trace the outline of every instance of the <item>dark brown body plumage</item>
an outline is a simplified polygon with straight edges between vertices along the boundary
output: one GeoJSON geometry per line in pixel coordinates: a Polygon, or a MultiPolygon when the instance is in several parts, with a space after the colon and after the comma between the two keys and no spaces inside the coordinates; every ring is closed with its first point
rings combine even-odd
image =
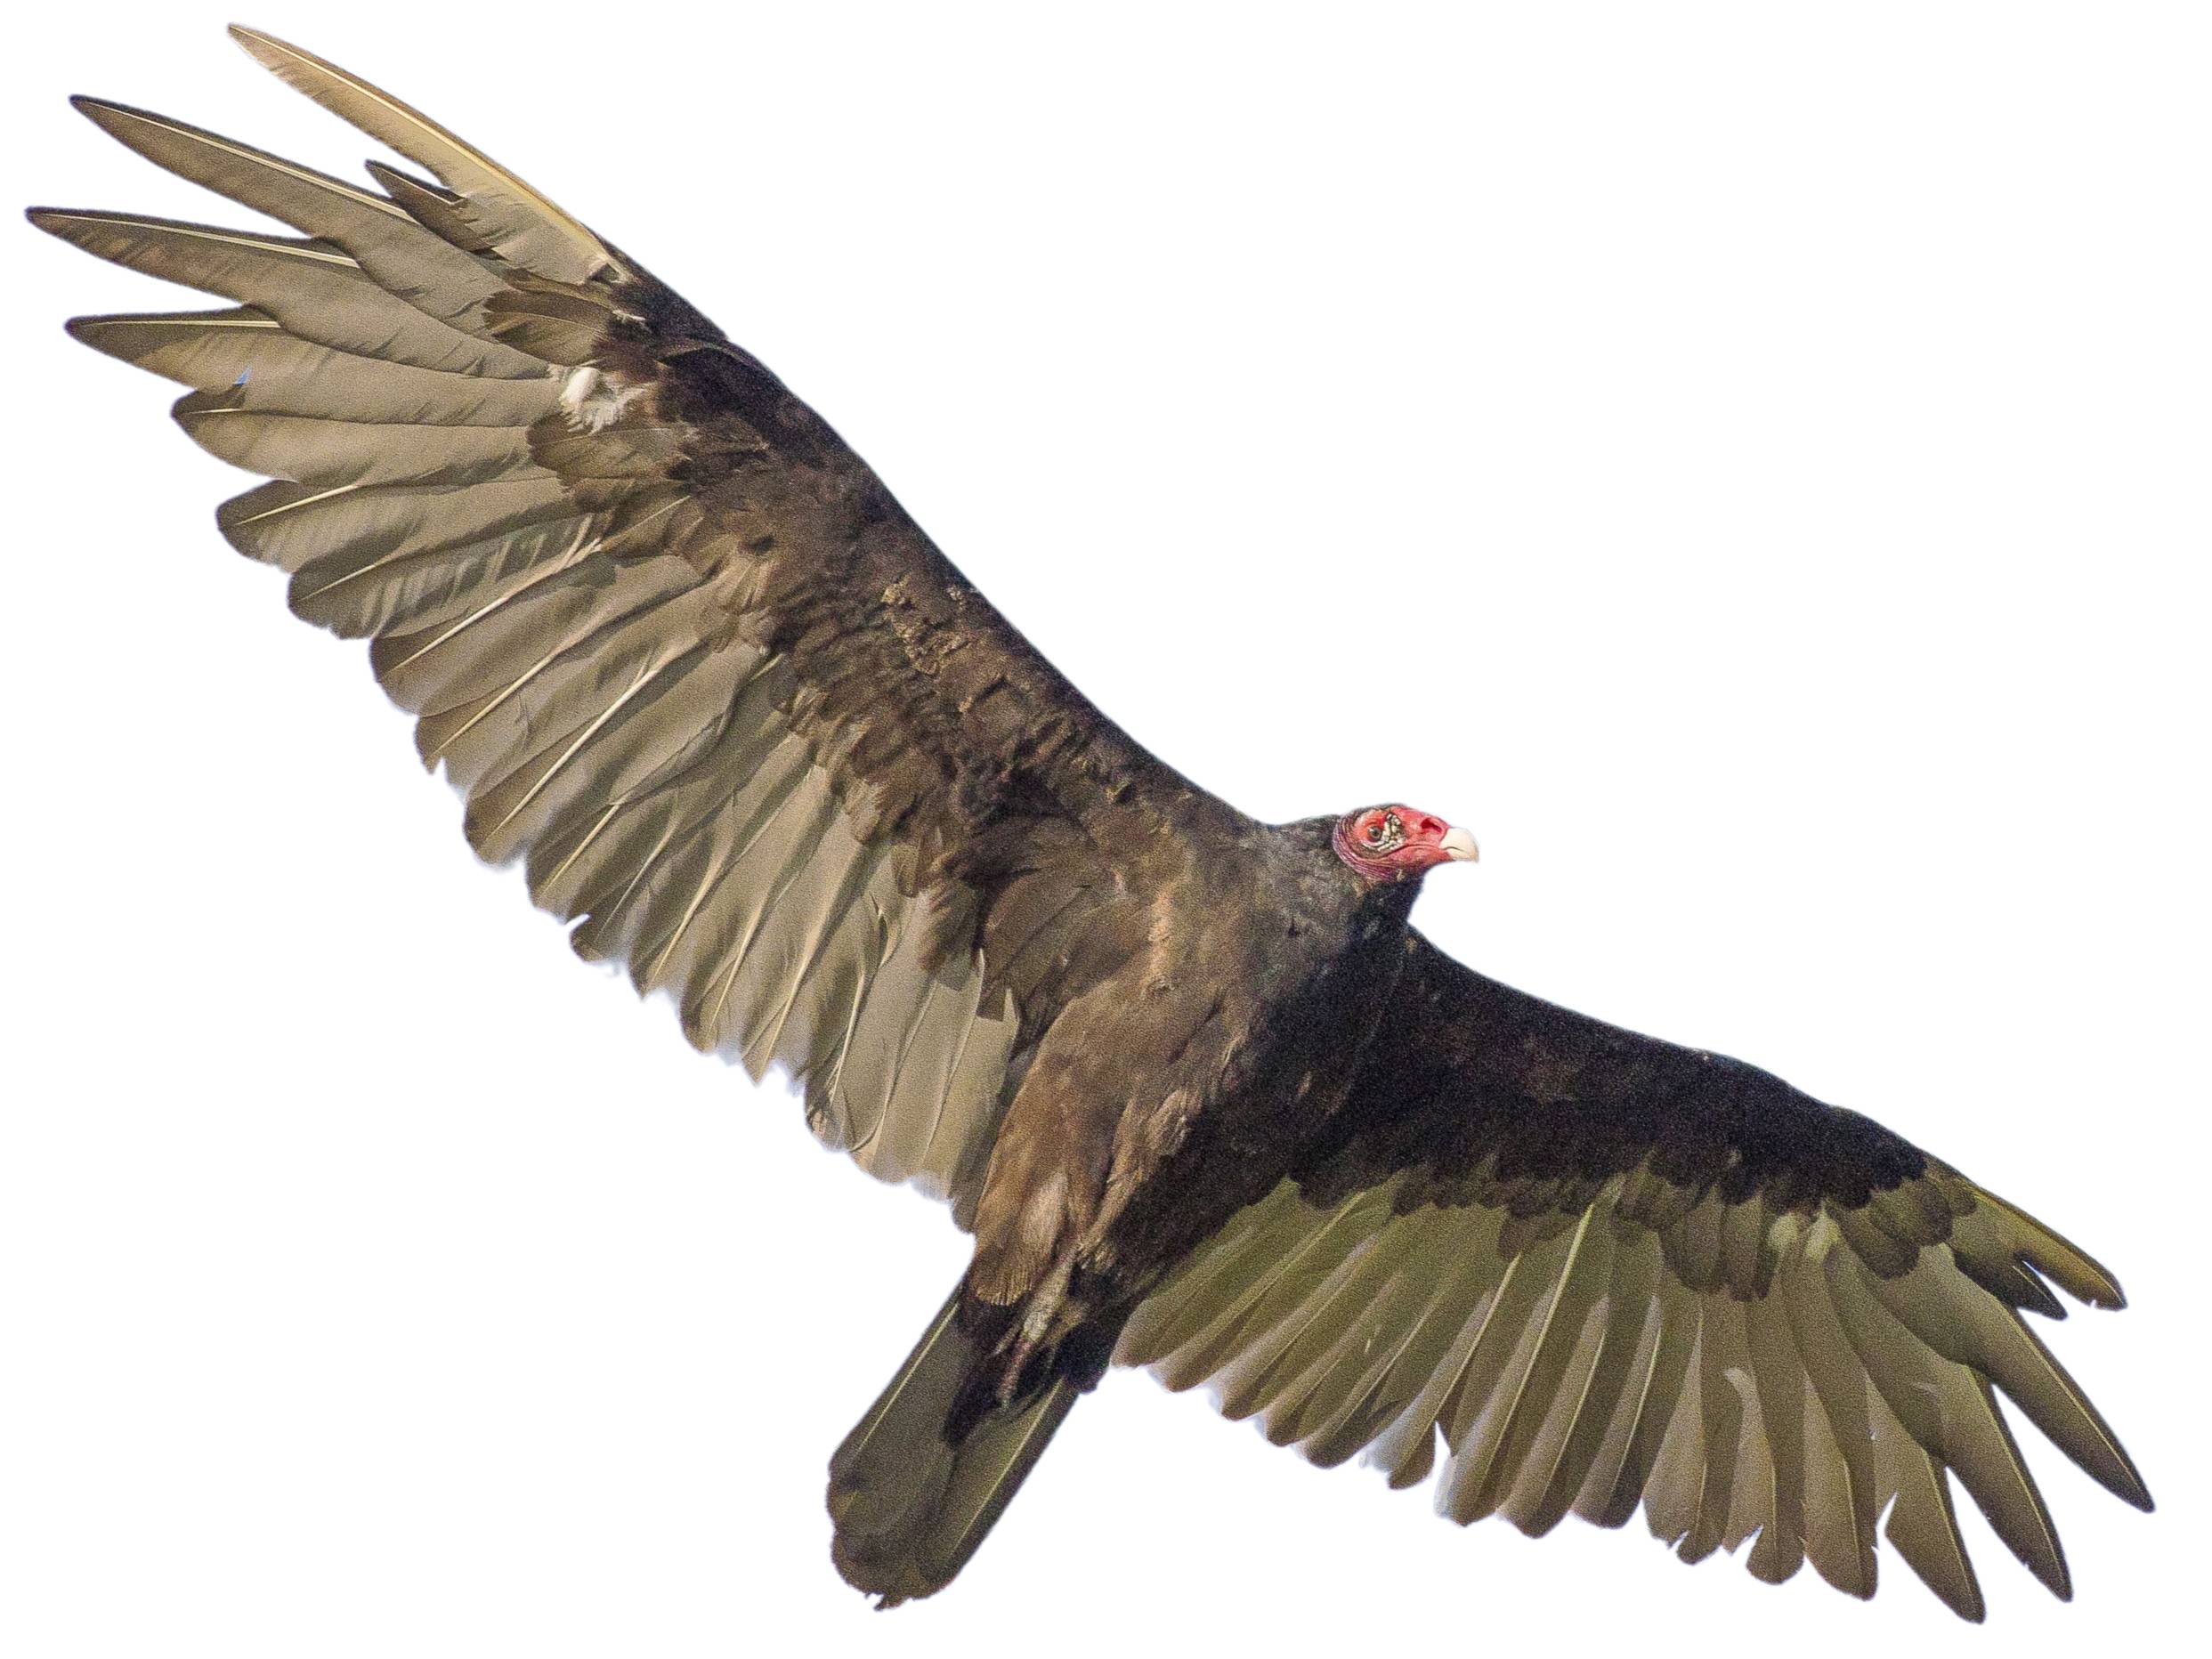
{"type": "Polygon", "coordinates": [[[92,120],[148,158],[298,230],[296,239],[93,211],[37,210],[36,223],[101,257],[229,299],[231,309],[77,320],[79,339],[187,386],[174,415],[197,442],[271,481],[224,504],[217,522],[234,546],[287,572],[295,612],[352,638],[466,800],[466,832],[486,859],[523,863],[535,902],[572,923],[574,948],[671,997],[693,1043],[796,1080],[815,1132],[875,1175],[939,1192],[976,1241],[968,1272],[830,1469],[838,1566],[886,1604],[942,1589],[976,1549],[1075,1400],[1111,1362],[1147,1365],[1326,1465],[1364,1452],[1401,1485],[1437,1472],[1444,1510],[1544,1532],[1571,1512],[1614,1526],[1638,1512],[1687,1559],[1743,1545],[1763,1579],[1813,1568],[1852,1595],[1873,1593],[1878,1524],[1906,1562],[1965,1617],[1982,1606],[1952,1510],[1954,1478],[2053,1591],[2070,1591],[2054,1527],[1997,1404],[2000,1392],[2092,1477],[2144,1508],[2149,1493],[2105,1422],[2021,1317],[2122,1300],[2111,1275],[2059,1235],[1895,1134],[1735,1062],[1619,1031],[1503,987],[1442,956],[1406,926],[1418,886],[1349,856],[1336,820],[1260,826],[1161,765],[1088,703],[972,588],[823,421],[695,310],[514,174],[369,85],[280,41],[239,30],[254,56],[433,177],[374,164],[368,190],[146,111],[80,100],[92,120]]]}
{"type": "Polygon", "coordinates": [[[1147,944],[1074,999],[1041,1045],[1009,1098],[976,1211],[975,1263],[967,1278],[963,1316],[986,1324],[985,1309],[1009,1309],[1015,1331],[998,1386],[1011,1395],[1024,1369],[1073,1333],[1101,1364],[1122,1321],[1155,1283],[1238,1210],[1263,1196],[1312,1150],[1339,1105],[1400,974],[1413,884],[1370,887],[1348,870],[1329,848],[1330,819],[1282,827],[1247,825],[1200,848],[1187,881],[1167,885],[1147,908],[1147,944]],[[1227,930],[1203,922],[1227,913],[1253,919],[1259,925],[1227,930]]]}

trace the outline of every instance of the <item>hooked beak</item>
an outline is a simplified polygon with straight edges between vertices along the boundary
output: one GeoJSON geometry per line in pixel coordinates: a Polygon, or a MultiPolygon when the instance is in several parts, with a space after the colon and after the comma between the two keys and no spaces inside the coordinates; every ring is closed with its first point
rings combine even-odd
{"type": "Polygon", "coordinates": [[[1454,826],[1449,828],[1438,844],[1449,860],[1472,862],[1479,860],[1479,848],[1473,835],[1463,828],[1454,826]]]}

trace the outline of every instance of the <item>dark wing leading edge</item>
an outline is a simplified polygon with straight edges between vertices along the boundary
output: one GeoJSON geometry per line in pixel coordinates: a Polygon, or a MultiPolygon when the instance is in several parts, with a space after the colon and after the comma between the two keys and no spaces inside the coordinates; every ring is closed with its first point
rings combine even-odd
{"type": "Polygon", "coordinates": [[[218,522],[237,548],[288,571],[294,611],[346,636],[368,636],[379,681],[417,719],[418,749],[466,791],[468,838],[487,860],[523,859],[535,901],[570,919],[580,953],[625,962],[639,991],[668,990],[692,1042],[803,1078],[810,1121],[875,1174],[948,1191],[964,1218],[991,1143],[1009,1058],[1053,1016],[1073,948],[1111,949],[1110,866],[1155,840],[1168,811],[1225,811],[1136,748],[1055,673],[933,547],[858,457],[758,362],[621,254],[445,130],[338,69],[265,36],[232,31],[265,66],[442,182],[371,164],[379,194],[163,117],[86,100],[79,107],[105,131],[159,165],[299,230],[304,239],[106,213],[36,211],[39,226],[116,263],[229,298],[235,310],[79,319],[80,340],[193,388],[174,412],[203,447],[272,481],[225,504],[218,522]]]}
{"type": "Polygon", "coordinates": [[[2141,1477],[2095,1410],[2022,1321],[2021,1309],[2063,1316],[2046,1282],[2100,1307],[2123,1305],[2111,1277],[2063,1239],[1867,1118],[1824,1105],[1741,1063],[1614,1029],[1482,978],[1414,936],[1404,987],[1366,1056],[1333,1143],[1194,1256],[1138,1311],[1116,1357],[1154,1367],[1171,1388],[1211,1381],[1228,1416],[1259,1415],[1269,1437],[1331,1466],[1364,1449],[1402,1487],[1442,1464],[1438,1507],[1462,1524],[1497,1512],[1539,1535],[1568,1513],[1617,1527],[1642,1506],[1652,1532],[1691,1562],[1754,1538],[1747,1565],[1770,1582],[1790,1577],[1807,1558],[1827,1582],[1859,1597],[1874,1592],[1876,1517],[1903,1558],[1955,1612],[1979,1620],[1983,1602],[1957,1531],[1947,1476],[1961,1480],[2005,1542],[2061,1598],[2070,1584],[2056,1533],[1997,1402],[1999,1391],[2087,1472],[2132,1504],[2151,1507],[2141,1477]]]}

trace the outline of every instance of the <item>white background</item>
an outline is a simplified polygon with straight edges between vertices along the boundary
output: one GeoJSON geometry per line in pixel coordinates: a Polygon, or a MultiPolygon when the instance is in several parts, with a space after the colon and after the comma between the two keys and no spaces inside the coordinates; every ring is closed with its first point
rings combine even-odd
{"type": "MultiPolygon", "coordinates": [[[[63,317],[174,299],[20,228],[7,245],[10,503],[4,594],[7,1101],[0,1145],[0,1652],[30,1656],[887,1654],[1618,1650],[2153,1652],[2200,1623],[2208,1477],[2203,1412],[2208,303],[2208,36],[2197,6],[1698,5],[1287,10],[406,4],[267,4],[256,16],[453,124],[654,267],[825,410],[982,587],[1135,734],[1252,813],[1284,819],[1391,795],[1472,825],[1485,862],[1432,881],[1420,922],[1486,971],[1626,1024],[1736,1052],[1888,1121],[2104,1255],[2135,1301],[2055,1334],[2164,1501],[2140,1517],[2034,1444],[2078,1583],[2056,1609],[1971,1516],[1991,1623],[1957,1626],[1888,1552],[1876,1602],[1674,1562],[1642,1532],[1457,1530],[1358,1467],[1325,1476],[1138,1374],[1109,1378],[952,1592],[879,1618],[831,1570],[822,1466],[960,1271],[963,1242],[934,1208],[817,1150],[784,1094],[690,1055],[667,1012],[575,963],[511,876],[477,868],[360,657],[285,618],[279,579],[224,548],[210,509],[245,483],[162,421],[170,389],[69,344],[63,317]]],[[[80,4],[18,16],[4,65],[5,199],[223,216],[69,113],[76,90],[154,106],[346,174],[369,146],[237,54],[208,6],[80,4]]]]}

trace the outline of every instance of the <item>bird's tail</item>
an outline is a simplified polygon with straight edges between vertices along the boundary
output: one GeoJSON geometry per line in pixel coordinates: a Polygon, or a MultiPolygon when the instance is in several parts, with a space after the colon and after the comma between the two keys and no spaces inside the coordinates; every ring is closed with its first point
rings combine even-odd
{"type": "Polygon", "coordinates": [[[1080,1389],[1064,1375],[1028,1397],[975,1412],[970,1404],[984,1345],[959,1327],[957,1289],[890,1383],[831,1460],[828,1505],[834,1522],[833,1559],[846,1580],[887,1607],[940,1590],[960,1572],[1009,1502],[1072,1405],[1080,1389]]]}

